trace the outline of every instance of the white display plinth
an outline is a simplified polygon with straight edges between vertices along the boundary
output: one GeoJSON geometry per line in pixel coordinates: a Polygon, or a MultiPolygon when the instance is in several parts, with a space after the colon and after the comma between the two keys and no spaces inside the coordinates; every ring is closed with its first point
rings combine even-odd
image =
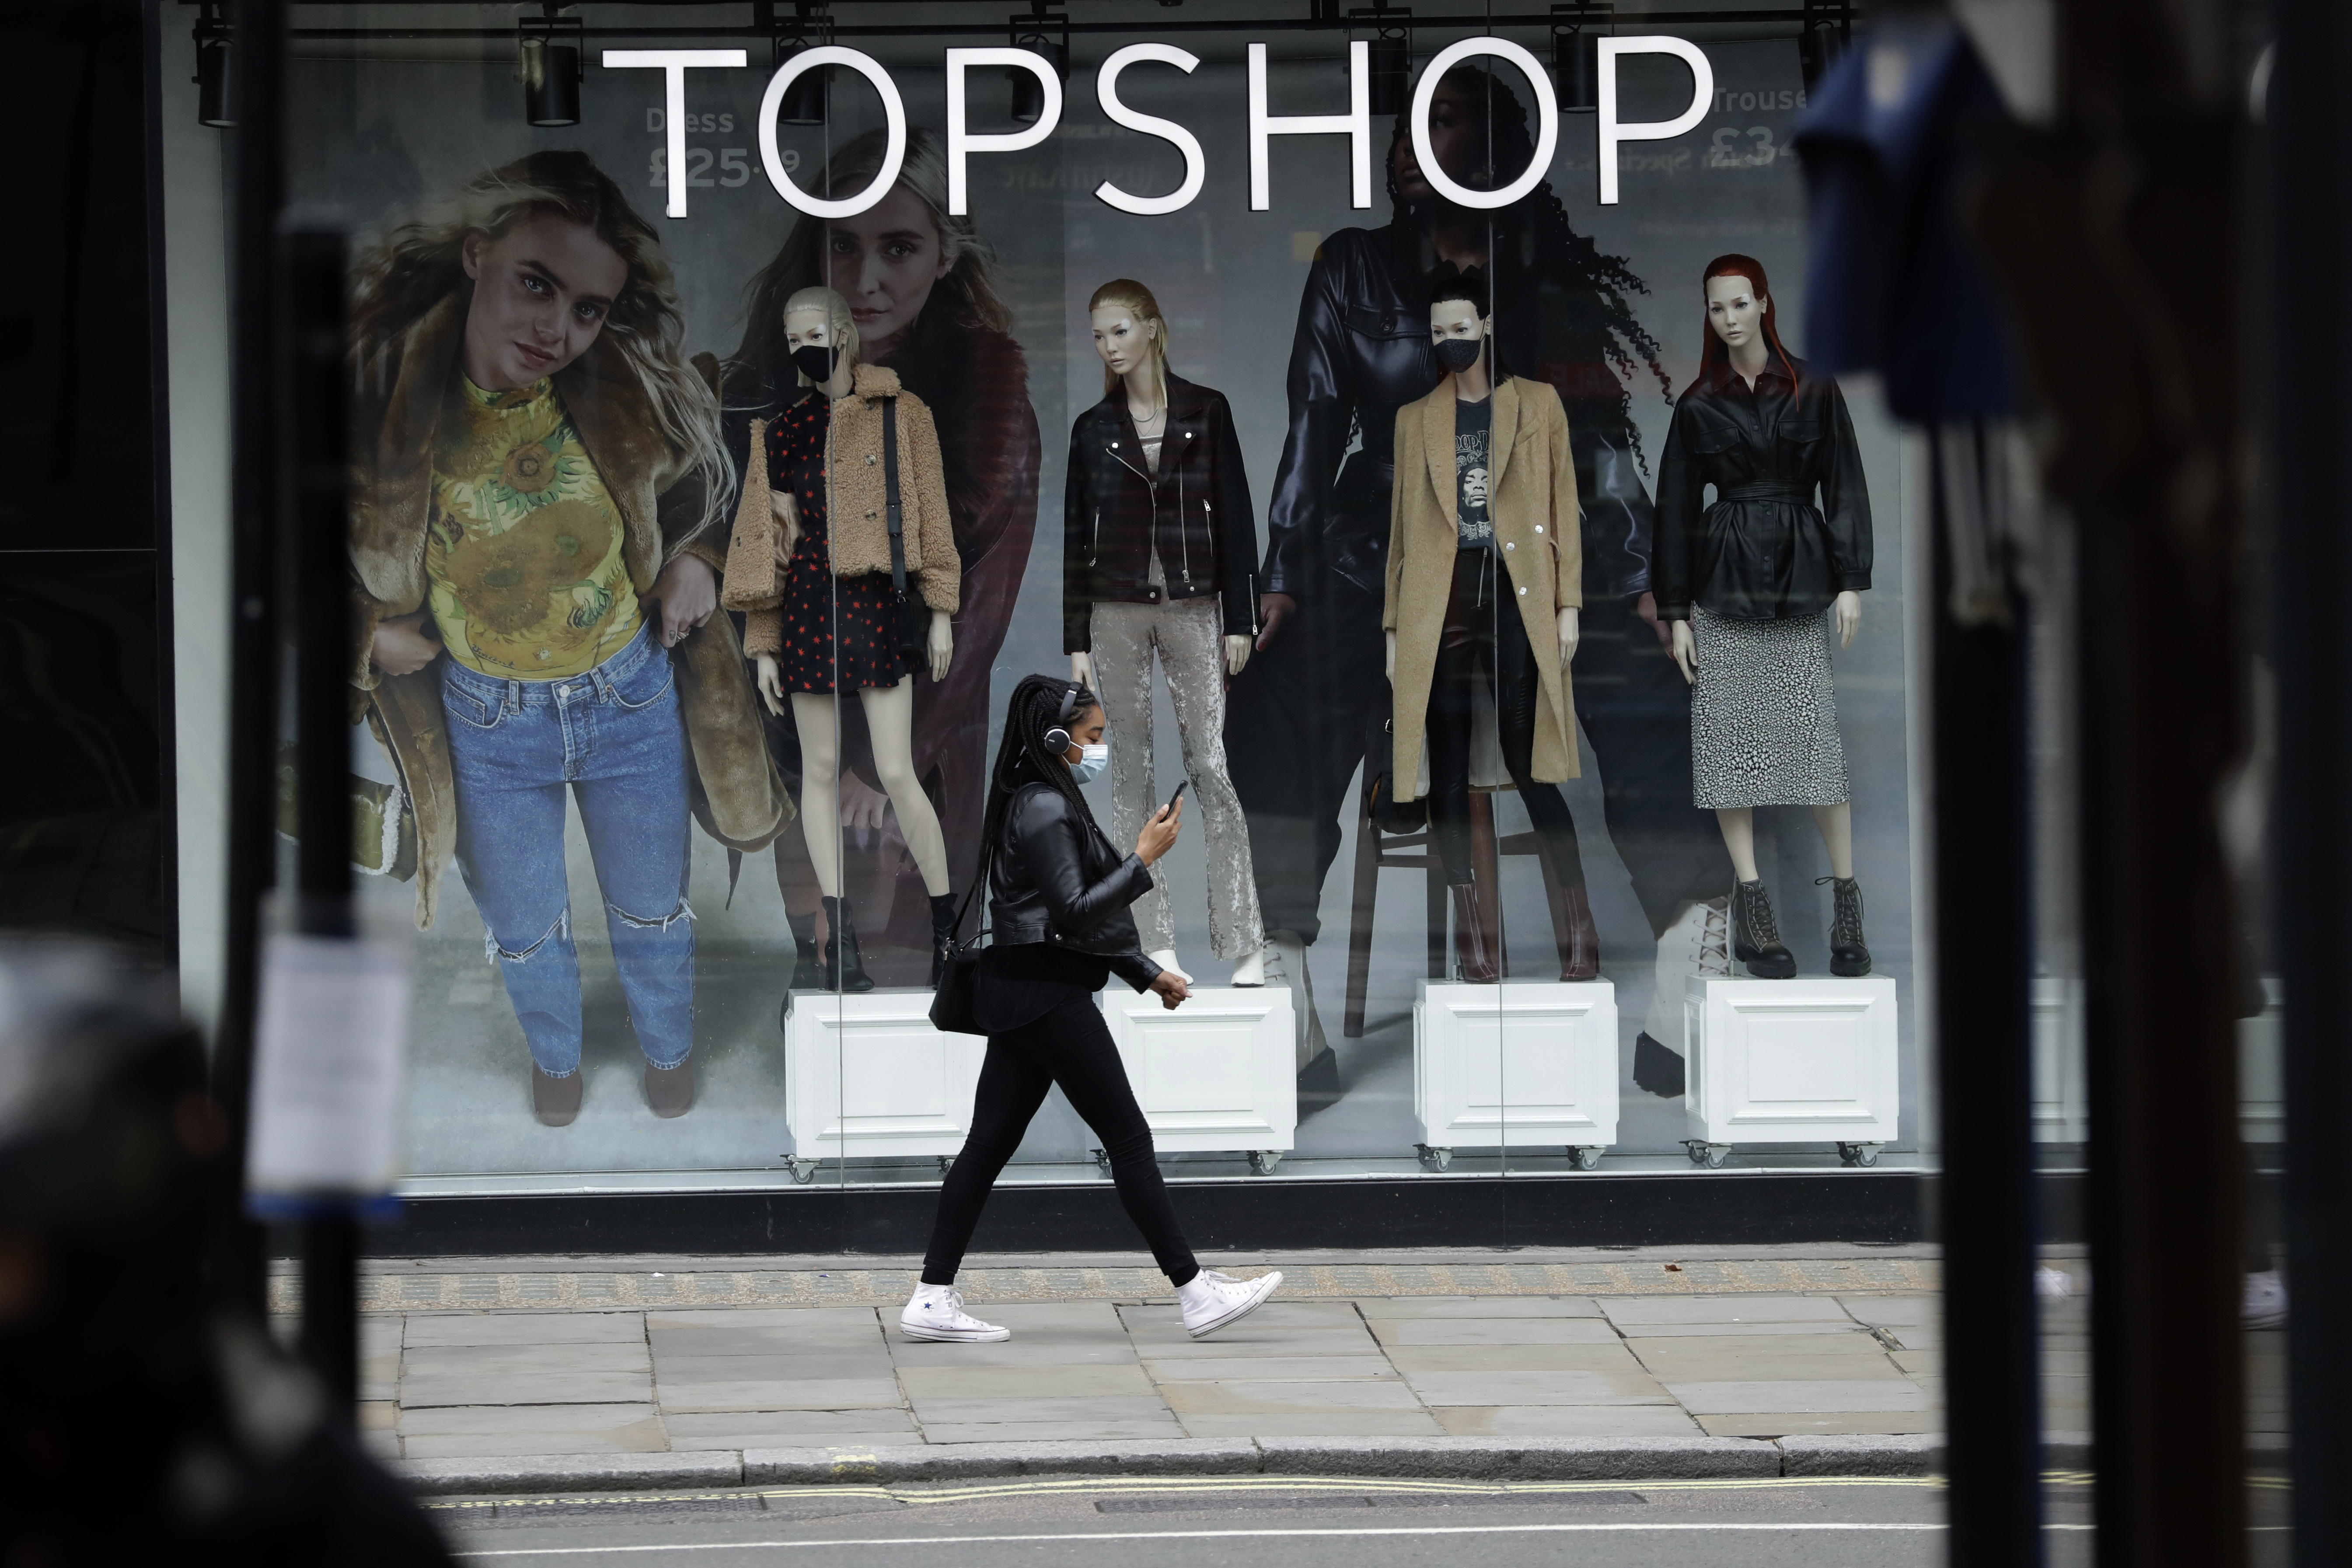
{"type": "Polygon", "coordinates": [[[794,1144],[791,1167],[795,1181],[810,1181],[823,1159],[936,1157],[944,1162],[960,1151],[967,1133],[986,1042],[983,1037],[944,1033],[930,1025],[931,990],[907,988],[838,995],[825,992],[797,992],[786,1022],[785,1119],[794,1144]]]}
{"type": "Polygon", "coordinates": [[[1282,1154],[1295,1147],[1297,1111],[1292,994],[1287,987],[1193,988],[1188,1000],[1171,1011],[1154,993],[1137,994],[1117,981],[1101,996],[1105,1017],[1159,1153],[1242,1152],[1258,1175],[1271,1173],[1282,1154]]]}
{"type": "Polygon", "coordinates": [[[1717,1166],[1734,1145],[1834,1142],[1848,1165],[1874,1165],[1879,1148],[1897,1136],[1899,1086],[1895,981],[1886,977],[1769,979],[1693,977],[1685,983],[1687,1055],[1686,1145],[1695,1163],[1717,1166]]]}
{"type": "Polygon", "coordinates": [[[1480,985],[1420,980],[1413,1011],[1415,1110],[1423,1138],[1418,1151],[1424,1165],[1443,1170],[1456,1147],[1529,1149],[1536,1145],[1562,1145],[1579,1168],[1591,1169],[1617,1135],[1620,1105],[1618,1023],[1613,984],[1604,980],[1577,983],[1510,981],[1480,985]]]}
{"type": "MultiPolygon", "coordinates": [[[[2088,1123],[2084,985],[2080,979],[2041,977],[2032,982],[2033,1075],[2033,1121],[2036,1141],[2079,1145],[2088,1139],[2088,1123]]],[[[2278,977],[2263,977],[2264,1010],[2237,1021],[2241,1135],[2248,1144],[2277,1144],[2286,1140],[2282,1049],[2284,985],[2278,977]]]]}

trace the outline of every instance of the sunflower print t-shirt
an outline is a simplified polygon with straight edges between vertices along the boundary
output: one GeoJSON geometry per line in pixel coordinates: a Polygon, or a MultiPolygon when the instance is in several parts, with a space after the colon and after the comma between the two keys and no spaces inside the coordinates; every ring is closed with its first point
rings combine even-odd
{"type": "Polygon", "coordinates": [[[432,612],[451,656],[468,668],[499,678],[556,679],[585,673],[626,646],[640,626],[640,608],[624,560],[620,515],[550,380],[504,392],[487,392],[464,378],[463,417],[436,455],[425,561],[432,612]]]}

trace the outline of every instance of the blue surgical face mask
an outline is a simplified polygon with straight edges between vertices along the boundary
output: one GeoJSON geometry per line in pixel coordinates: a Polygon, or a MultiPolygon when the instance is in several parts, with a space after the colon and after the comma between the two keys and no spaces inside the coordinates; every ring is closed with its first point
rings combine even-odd
{"type": "Polygon", "coordinates": [[[1101,776],[1108,768],[1109,759],[1109,748],[1106,743],[1082,746],[1080,761],[1067,764],[1074,781],[1082,786],[1101,776]]]}

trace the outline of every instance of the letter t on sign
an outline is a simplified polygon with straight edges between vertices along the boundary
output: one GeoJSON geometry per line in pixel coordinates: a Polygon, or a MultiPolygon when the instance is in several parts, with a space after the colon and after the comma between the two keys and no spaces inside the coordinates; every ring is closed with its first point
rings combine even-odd
{"type": "Polygon", "coordinates": [[[605,68],[663,68],[666,78],[665,127],[667,134],[667,217],[682,219],[688,215],[686,148],[685,70],[690,68],[742,68],[748,65],[747,50],[604,50],[600,60],[605,68]]]}
{"type": "Polygon", "coordinates": [[[1277,134],[1348,134],[1351,141],[1351,205],[1358,209],[1370,209],[1371,152],[1368,42],[1360,40],[1349,44],[1350,110],[1345,115],[1274,117],[1267,112],[1267,46],[1253,42],[1246,46],[1251,211],[1269,210],[1268,140],[1277,134]]]}
{"type": "Polygon", "coordinates": [[[1598,38],[1598,90],[1597,94],[1599,199],[1601,205],[1619,203],[1618,145],[1629,140],[1669,140],[1694,128],[1705,116],[1713,99],[1713,78],[1710,63],[1699,46],[1668,35],[1598,38]],[[1663,121],[1622,123],[1618,120],[1617,60],[1624,55],[1643,54],[1669,54],[1684,60],[1693,75],[1693,95],[1687,110],[1674,119],[1663,121]]]}

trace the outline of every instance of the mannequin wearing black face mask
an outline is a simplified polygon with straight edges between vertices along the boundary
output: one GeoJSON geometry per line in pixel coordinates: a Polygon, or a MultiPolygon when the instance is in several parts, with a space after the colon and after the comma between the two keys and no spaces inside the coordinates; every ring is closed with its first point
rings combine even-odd
{"type": "Polygon", "coordinates": [[[1493,713],[1505,764],[1563,895],[1554,912],[1563,981],[1591,980],[1598,972],[1598,943],[1586,900],[1575,825],[1556,782],[1578,774],[1568,670],[1579,640],[1581,570],[1577,493],[1565,412],[1549,386],[1513,376],[1496,385],[1488,354],[1492,325],[1483,277],[1475,270],[1438,281],[1429,316],[1433,352],[1451,372],[1431,394],[1398,412],[1394,449],[1424,457],[1400,473],[1390,544],[1385,616],[1386,664],[1395,694],[1393,779],[1400,800],[1416,793],[1423,737],[1428,742],[1430,821],[1454,906],[1459,977],[1476,983],[1498,978],[1498,956],[1485,951],[1482,905],[1490,913],[1498,890],[1476,885],[1470,847],[1471,728],[1482,706],[1493,713]]]}
{"type": "Polygon", "coordinates": [[[944,680],[953,653],[952,616],[960,599],[961,568],[947,508],[935,423],[927,406],[887,371],[858,364],[854,319],[841,296],[822,287],[794,293],[783,311],[789,355],[811,388],[773,420],[760,422],[730,555],[724,602],[747,612],[744,648],[757,662],[759,688],[772,714],[791,714],[802,753],[801,826],[828,923],[827,948],[793,977],[794,988],[869,989],[842,882],[837,695],[856,691],[867,720],[877,773],[931,901],[935,983],[943,943],[954,914],[943,832],[912,762],[913,688],[919,669],[944,680]],[[908,589],[929,608],[928,644],[917,657],[899,644],[900,612],[886,525],[885,409],[893,407],[904,527],[900,545],[908,589]]]}

